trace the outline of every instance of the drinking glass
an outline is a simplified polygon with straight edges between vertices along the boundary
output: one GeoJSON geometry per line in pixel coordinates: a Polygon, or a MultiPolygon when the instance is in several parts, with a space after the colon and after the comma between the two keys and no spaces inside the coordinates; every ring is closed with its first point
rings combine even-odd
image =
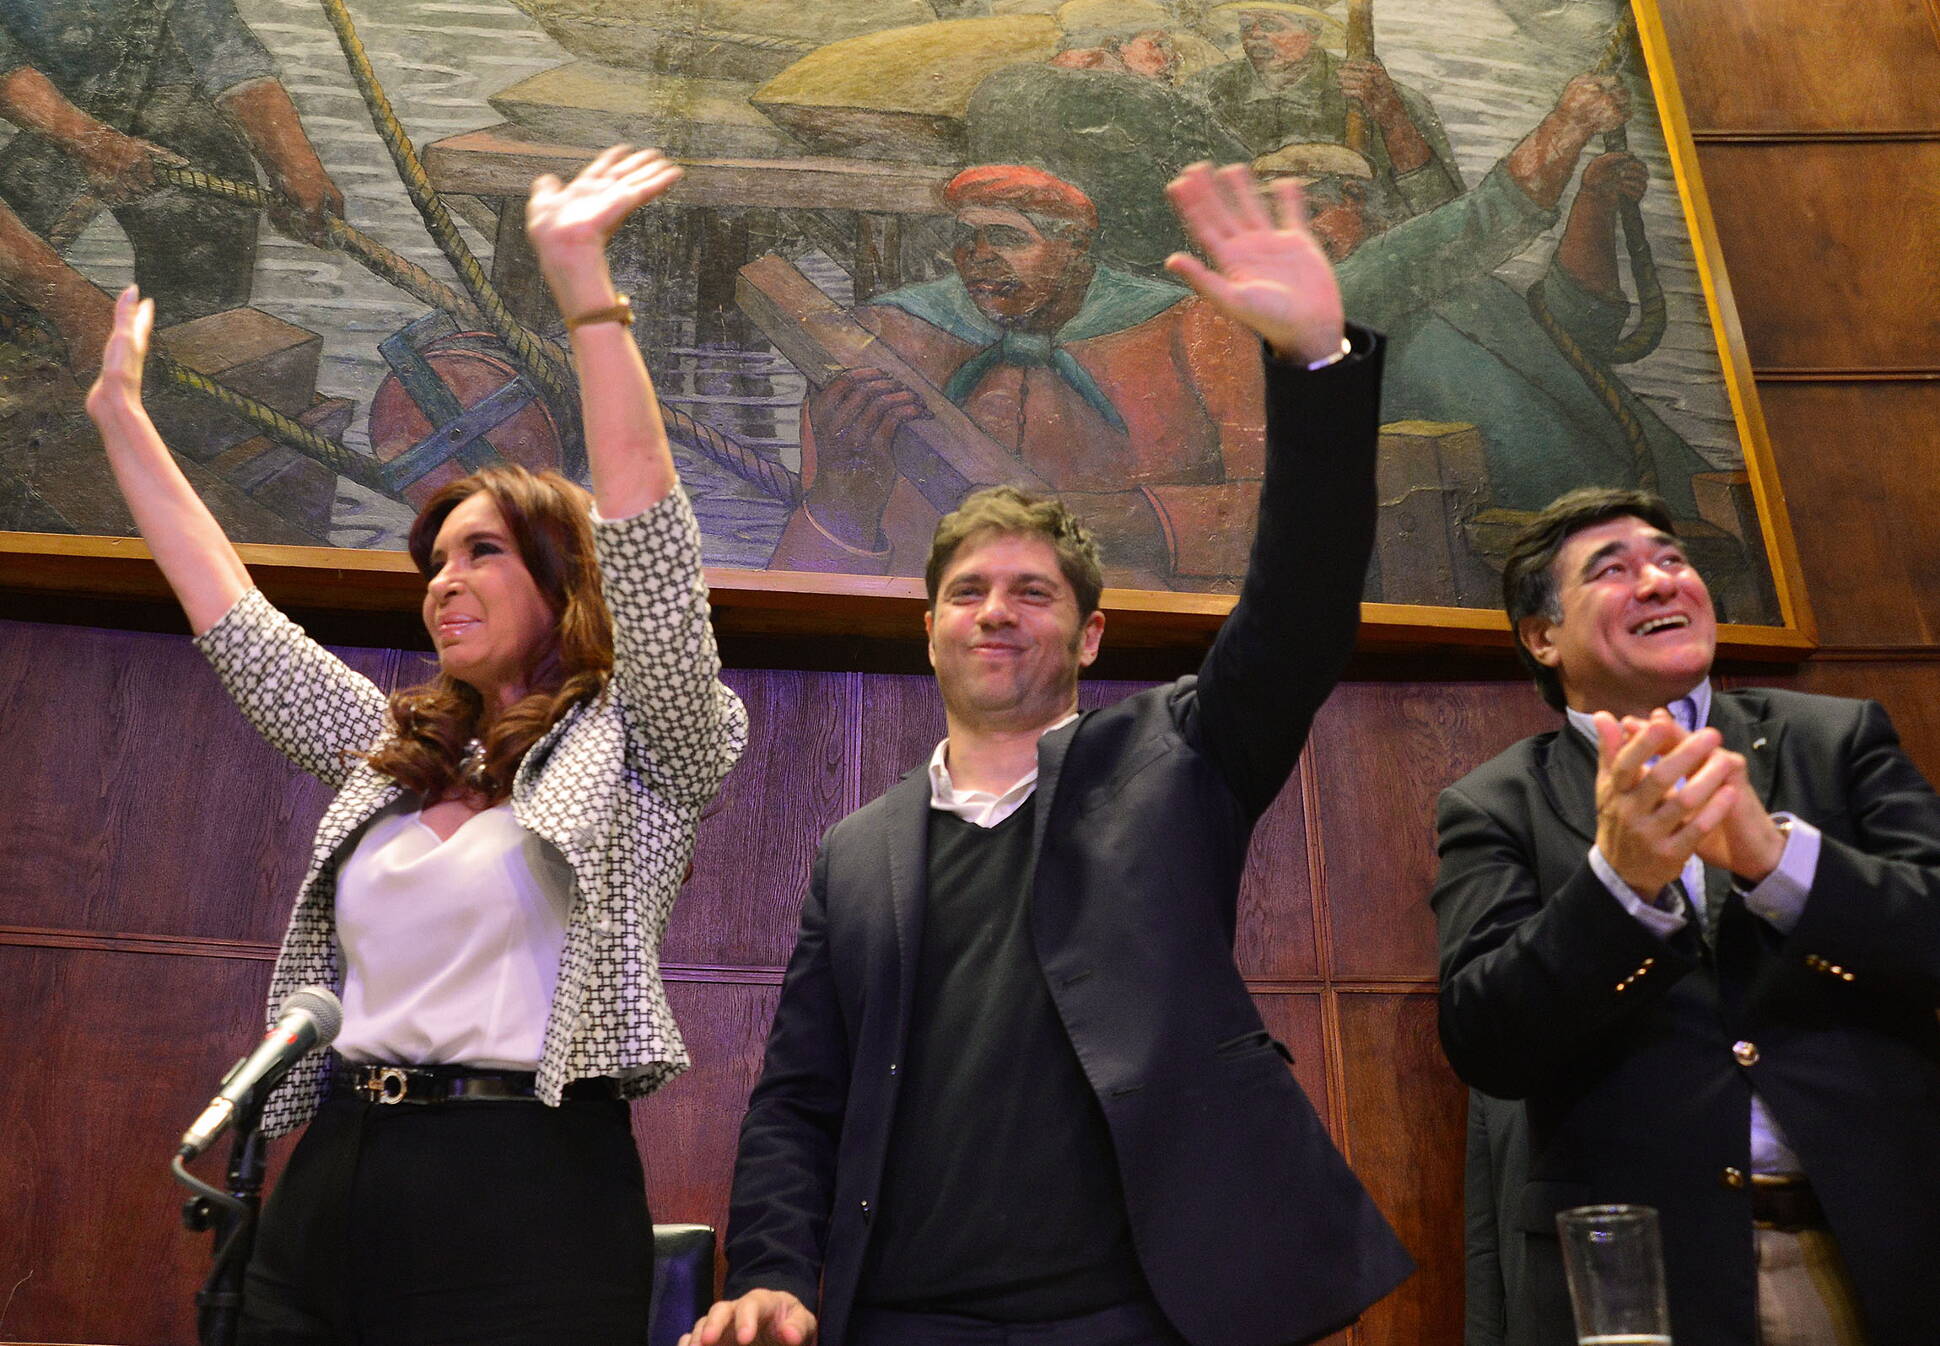
{"type": "Polygon", "coordinates": [[[1662,1251],[1656,1209],[1641,1205],[1598,1205],[1560,1211],[1557,1220],[1579,1346],[1672,1346],[1665,1291],[1662,1251]]]}

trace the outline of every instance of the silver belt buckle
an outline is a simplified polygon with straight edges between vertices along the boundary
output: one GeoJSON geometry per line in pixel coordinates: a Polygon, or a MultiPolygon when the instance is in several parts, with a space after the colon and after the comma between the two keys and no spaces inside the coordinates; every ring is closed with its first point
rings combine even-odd
{"type": "Polygon", "coordinates": [[[409,1090],[409,1077],[405,1070],[395,1067],[384,1067],[367,1078],[361,1087],[371,1098],[374,1103],[382,1105],[391,1105],[403,1102],[409,1090]]]}

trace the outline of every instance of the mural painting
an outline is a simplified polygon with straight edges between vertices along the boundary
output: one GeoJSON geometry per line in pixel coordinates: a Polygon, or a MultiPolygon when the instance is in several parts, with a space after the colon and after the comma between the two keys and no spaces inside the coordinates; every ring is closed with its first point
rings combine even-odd
{"type": "Polygon", "coordinates": [[[537,171],[567,171],[613,140],[662,145],[687,165],[687,180],[615,244],[714,565],[825,574],[916,576],[933,519],[975,485],[1004,480],[1059,490],[1100,533],[1118,586],[1228,591],[1243,569],[1263,447],[1259,359],[1247,339],[1162,269],[1183,240],[1161,188],[1185,163],[1242,161],[1305,182],[1318,235],[1338,266],[1350,318],[1388,333],[1379,543],[1366,597],[1386,603],[1493,607],[1501,542],[1525,514],[1576,484],[1646,485],[1666,496],[1729,621],[1781,623],[1746,457],[1677,185],[1628,6],[1612,0],[1228,0],[393,0],[0,0],[0,529],[117,535],[131,531],[79,407],[116,287],[135,277],[162,306],[158,420],[237,540],[398,549],[415,500],[466,468],[501,456],[579,474],[572,372],[518,229],[524,188],[537,171]]]}

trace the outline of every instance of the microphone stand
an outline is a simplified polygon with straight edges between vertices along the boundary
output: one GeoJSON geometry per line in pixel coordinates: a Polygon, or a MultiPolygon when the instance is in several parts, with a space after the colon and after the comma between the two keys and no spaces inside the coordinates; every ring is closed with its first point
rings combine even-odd
{"type": "Polygon", "coordinates": [[[195,1232],[213,1231],[213,1265],[202,1289],[195,1294],[199,1346],[232,1346],[237,1338],[243,1300],[244,1274],[252,1252],[266,1165],[266,1141],[259,1128],[262,1093],[254,1090],[236,1114],[232,1149],[227,1171],[227,1193],[189,1174],[179,1153],[170,1165],[174,1177],[197,1194],[184,1203],[182,1217],[185,1227],[195,1232]]]}

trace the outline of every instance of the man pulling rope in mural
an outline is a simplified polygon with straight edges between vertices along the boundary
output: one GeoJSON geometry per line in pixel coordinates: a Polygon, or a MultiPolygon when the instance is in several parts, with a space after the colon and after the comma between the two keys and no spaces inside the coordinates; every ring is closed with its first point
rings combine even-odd
{"type": "MultiPolygon", "coordinates": [[[[0,153],[0,197],[16,211],[20,225],[43,239],[77,231],[91,210],[83,197],[113,210],[134,249],[136,282],[157,301],[161,322],[173,323],[240,306],[249,299],[255,256],[257,211],[242,205],[215,207],[160,191],[162,166],[189,160],[215,173],[249,180],[260,162],[280,203],[269,214],[279,231],[307,241],[323,241],[329,218],[343,214],[343,196],[317,157],[270,55],[226,0],[0,0],[0,115],[22,130],[0,153]]],[[[70,278],[47,270],[47,255],[29,247],[10,256],[11,280],[61,308],[48,314],[72,344],[106,333],[110,306],[104,295],[84,296],[70,278]]],[[[96,339],[77,343],[92,353],[96,339]]]]}
{"type": "MultiPolygon", "coordinates": [[[[1622,126],[1630,114],[1629,92],[1614,74],[1585,74],[1569,82],[1551,112],[1467,195],[1387,229],[1363,204],[1368,168],[1342,173],[1336,160],[1348,153],[1338,146],[1292,147],[1256,163],[1263,172],[1308,180],[1316,233],[1335,260],[1349,314],[1390,335],[1389,376],[1384,392],[1382,419],[1474,423],[1481,429],[1495,505],[1534,510],[1569,488],[1592,483],[1639,484],[1639,462],[1647,463],[1679,518],[1696,516],[1691,477],[1710,468],[1682,437],[1609,373],[1616,407],[1586,385],[1564,353],[1534,320],[1522,294],[1491,273],[1553,226],[1561,198],[1590,139],[1622,126]]],[[[1585,357],[1607,362],[1630,310],[1619,283],[1613,235],[1619,204],[1640,199],[1648,183],[1644,164],[1627,153],[1606,153],[1589,161],[1542,283],[1551,311],[1585,357]]]]}

